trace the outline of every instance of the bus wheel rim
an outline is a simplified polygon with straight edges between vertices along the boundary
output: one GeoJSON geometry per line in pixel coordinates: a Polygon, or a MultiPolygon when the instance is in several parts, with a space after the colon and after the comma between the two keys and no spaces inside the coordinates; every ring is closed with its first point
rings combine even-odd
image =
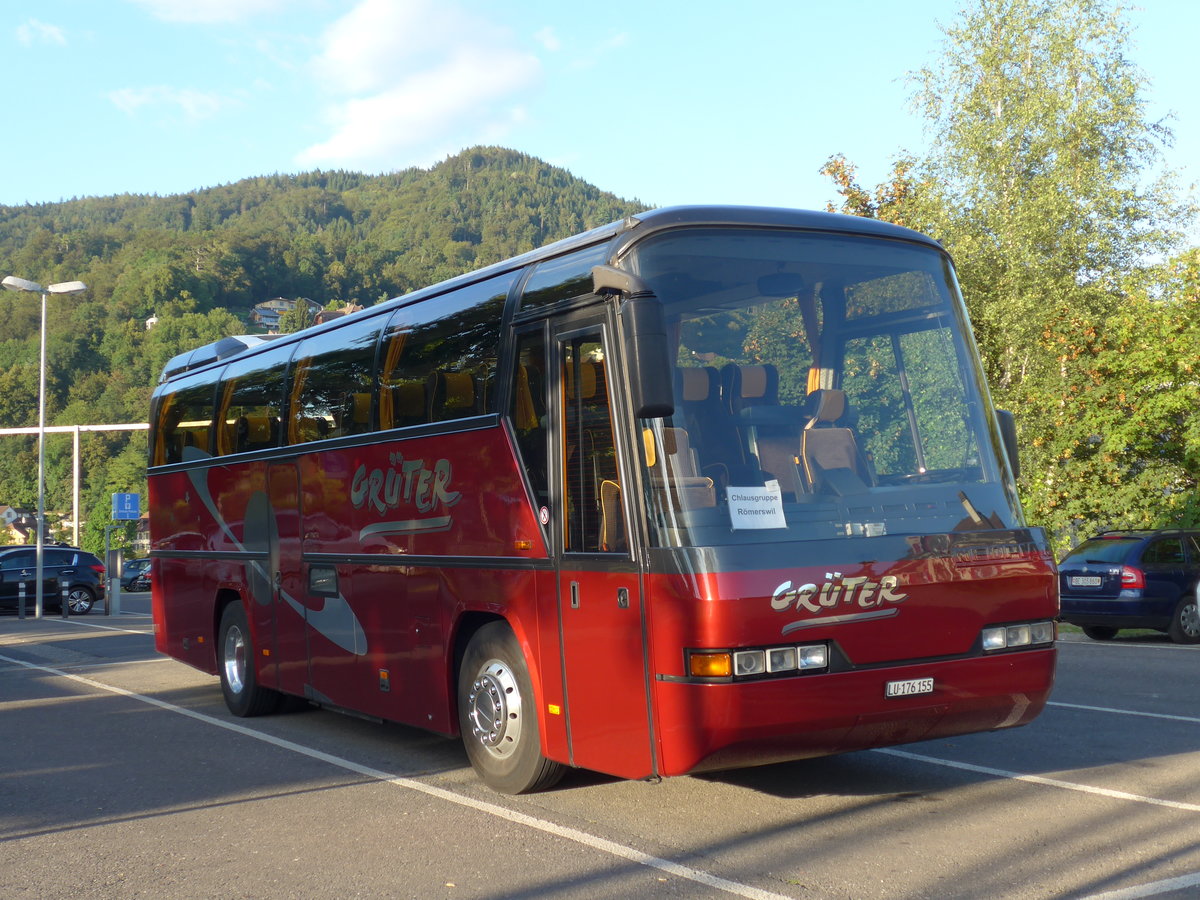
{"type": "Polygon", "coordinates": [[[502,759],[510,757],[519,746],[523,724],[521,694],[513,671],[507,664],[494,659],[484,666],[473,681],[468,697],[468,716],[473,736],[490,755],[502,759]]]}
{"type": "Polygon", "coordinates": [[[226,682],[233,694],[240,694],[245,686],[245,674],[246,668],[245,651],[245,641],[240,629],[236,627],[232,627],[227,630],[224,643],[223,660],[223,666],[226,682]]]}

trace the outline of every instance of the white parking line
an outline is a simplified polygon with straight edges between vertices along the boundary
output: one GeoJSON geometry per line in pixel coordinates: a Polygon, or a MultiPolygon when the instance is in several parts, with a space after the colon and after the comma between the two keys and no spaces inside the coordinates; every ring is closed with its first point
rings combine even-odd
{"type": "Polygon", "coordinates": [[[1114,708],[1110,708],[1050,701],[1046,705],[1056,707],[1098,712],[1109,714],[1133,716],[1184,722],[1194,724],[1200,724],[1200,717],[1192,717],[1169,714],[1145,712],[1114,708]]]}
{"type": "Polygon", "coordinates": [[[1189,875],[1153,882],[1138,886],[1095,894],[1082,898],[1082,900],[1136,900],[1178,890],[1183,890],[1200,886],[1200,872],[1189,875]]]}
{"type": "Polygon", "coordinates": [[[1137,650],[1144,650],[1149,649],[1176,652],[1200,652],[1200,645],[1183,645],[1158,641],[1136,642],[1126,642],[1096,641],[1079,636],[1078,639],[1064,639],[1060,636],[1056,643],[1056,647],[1090,647],[1095,649],[1112,650],[1124,649],[1137,650]]]}
{"type": "Polygon", "coordinates": [[[1196,804],[1167,800],[1062,780],[1033,775],[1025,775],[1015,772],[928,756],[890,748],[877,748],[873,752],[930,764],[1038,785],[1047,786],[1115,799],[1141,803],[1190,812],[1200,812],[1200,804],[1196,804]]]}
{"type": "MultiPolygon", "coordinates": [[[[77,617],[68,619],[49,619],[46,621],[56,621],[95,629],[147,636],[152,635],[152,631],[144,630],[137,630],[92,622],[79,621],[77,617]]],[[[149,622],[146,627],[150,627],[149,622]]]]}
{"type": "Polygon", "coordinates": [[[396,787],[415,791],[583,845],[598,851],[733,895],[754,900],[793,900],[788,897],[675,863],[577,829],[540,819],[494,804],[468,797],[412,779],[394,775],[290,741],[272,736],[233,722],[225,721],[154,698],[58,669],[30,663],[0,655],[0,660],[27,669],[62,677],[104,691],[125,697],[260,741],[396,787]]]}

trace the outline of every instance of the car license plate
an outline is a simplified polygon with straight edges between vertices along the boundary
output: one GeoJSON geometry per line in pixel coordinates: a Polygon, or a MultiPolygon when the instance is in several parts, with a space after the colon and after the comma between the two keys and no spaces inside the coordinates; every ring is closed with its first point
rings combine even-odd
{"type": "Polygon", "coordinates": [[[886,682],[885,697],[898,697],[933,693],[934,689],[934,680],[931,676],[927,678],[921,678],[886,682]]]}
{"type": "Polygon", "coordinates": [[[1098,587],[1103,583],[1103,579],[1098,576],[1073,576],[1068,579],[1071,587],[1098,587]]]}

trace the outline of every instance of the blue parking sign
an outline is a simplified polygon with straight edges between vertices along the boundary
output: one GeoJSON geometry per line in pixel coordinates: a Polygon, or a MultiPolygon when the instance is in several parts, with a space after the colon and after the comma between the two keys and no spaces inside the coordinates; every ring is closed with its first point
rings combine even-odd
{"type": "Polygon", "coordinates": [[[140,518],[140,499],[138,493],[113,493],[112,498],[112,519],[117,520],[136,520],[140,518]]]}

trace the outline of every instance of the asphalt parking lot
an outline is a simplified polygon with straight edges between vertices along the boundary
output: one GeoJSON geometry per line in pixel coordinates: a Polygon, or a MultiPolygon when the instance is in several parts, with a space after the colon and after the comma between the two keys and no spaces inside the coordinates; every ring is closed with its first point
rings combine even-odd
{"type": "Polygon", "coordinates": [[[236,720],[225,711],[216,679],[154,655],[145,595],[125,595],[124,615],[35,620],[0,614],[0,717],[5,763],[0,772],[0,897],[434,897],[461,898],[605,897],[897,898],[1195,898],[1200,893],[1200,650],[1153,638],[1096,643],[1072,634],[1060,641],[1059,676],[1050,708],[1032,725],[1016,730],[650,784],[577,772],[551,792],[519,798],[497,796],[477,782],[458,743],[419,731],[311,710],[252,720],[236,720]]]}

